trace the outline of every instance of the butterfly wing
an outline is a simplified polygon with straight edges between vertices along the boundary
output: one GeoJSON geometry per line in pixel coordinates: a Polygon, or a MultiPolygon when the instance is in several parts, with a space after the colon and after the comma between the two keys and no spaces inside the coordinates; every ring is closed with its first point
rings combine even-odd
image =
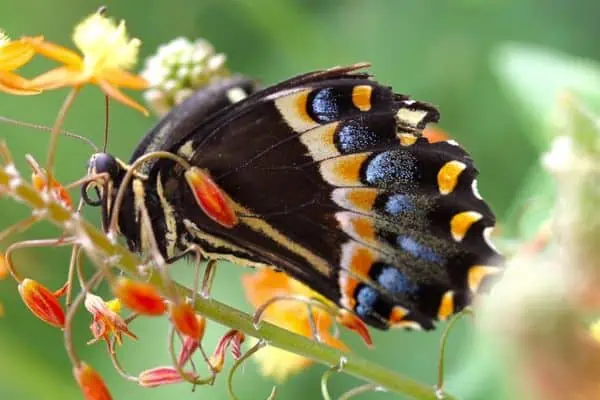
{"type": "Polygon", "coordinates": [[[239,224],[230,229],[218,225],[199,210],[189,189],[181,183],[183,170],[166,160],[156,163],[151,179],[159,180],[162,187],[171,187],[168,200],[177,211],[178,228],[189,241],[197,243],[219,258],[235,255],[234,261],[247,259],[252,264],[271,265],[284,271],[379,328],[397,327],[432,328],[434,319],[443,319],[467,305],[487,277],[499,271],[500,257],[489,242],[488,237],[495,223],[493,214],[476,190],[476,170],[469,155],[453,141],[430,143],[420,133],[427,123],[438,121],[439,115],[434,107],[398,94],[348,67],[306,74],[257,93],[206,120],[170,150],[188,159],[190,163],[206,170],[231,199],[239,219],[239,224]]]}

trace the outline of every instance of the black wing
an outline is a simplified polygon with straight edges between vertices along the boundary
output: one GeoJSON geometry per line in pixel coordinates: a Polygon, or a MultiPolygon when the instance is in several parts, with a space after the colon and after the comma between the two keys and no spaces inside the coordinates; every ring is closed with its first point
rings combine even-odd
{"type": "Polygon", "coordinates": [[[240,221],[233,229],[227,229],[213,222],[199,210],[182,177],[183,171],[168,161],[159,161],[152,170],[151,180],[160,180],[161,186],[179,189],[166,191],[177,214],[178,230],[216,255],[231,255],[280,268],[376,327],[385,328],[392,326],[432,328],[434,319],[445,318],[467,305],[485,277],[499,271],[500,257],[488,240],[496,219],[476,190],[476,170],[469,155],[454,142],[429,143],[420,133],[427,123],[438,121],[439,115],[434,106],[413,100],[371,80],[368,75],[354,72],[360,65],[305,74],[258,92],[202,121],[175,145],[166,149],[187,158],[192,164],[207,170],[220,187],[231,197],[240,221]]]}

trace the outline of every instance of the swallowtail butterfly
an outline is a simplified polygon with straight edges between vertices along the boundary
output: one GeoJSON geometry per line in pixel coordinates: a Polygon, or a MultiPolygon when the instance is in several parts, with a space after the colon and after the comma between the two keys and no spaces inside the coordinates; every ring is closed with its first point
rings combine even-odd
{"type": "Polygon", "coordinates": [[[466,306],[492,276],[501,271],[501,258],[488,239],[496,221],[492,212],[477,190],[477,171],[469,154],[454,141],[430,143],[421,133],[427,124],[437,122],[440,115],[434,106],[395,92],[360,71],[366,63],[303,74],[259,91],[253,81],[239,76],[225,78],[200,90],[164,117],[140,142],[128,165],[105,153],[94,154],[89,163],[90,173],[107,173],[110,178],[98,192],[99,200],[91,200],[84,187],[84,197],[90,204],[101,205],[105,230],[115,211],[116,228],[134,252],[148,252],[148,240],[140,216],[143,208],[147,209],[159,252],[169,261],[178,259],[193,244],[199,246],[206,258],[223,259],[250,266],[271,267],[282,270],[377,328],[401,327],[431,329],[435,320],[444,319],[466,306]],[[186,168],[169,158],[155,158],[141,164],[130,180],[123,181],[129,166],[144,155],[159,151],[174,154],[210,177],[235,214],[235,224],[222,224],[203,211],[186,179],[186,168]],[[124,184],[122,201],[116,206],[116,193],[124,184]]]}

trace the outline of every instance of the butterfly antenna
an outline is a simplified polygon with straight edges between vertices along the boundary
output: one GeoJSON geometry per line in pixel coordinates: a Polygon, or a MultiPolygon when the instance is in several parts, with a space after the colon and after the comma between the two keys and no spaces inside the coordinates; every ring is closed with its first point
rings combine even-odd
{"type": "MultiPolygon", "coordinates": [[[[22,127],[31,128],[47,132],[51,132],[52,128],[47,126],[15,120],[4,116],[0,116],[0,122],[7,123],[22,127]]],[[[94,152],[98,152],[99,148],[88,138],[77,134],[71,131],[61,130],[60,133],[64,135],[81,141],[87,144],[94,149],[94,152]]]]}
{"type": "Polygon", "coordinates": [[[103,152],[106,152],[108,143],[109,120],[109,97],[105,95],[105,121],[103,147],[103,152]]]}

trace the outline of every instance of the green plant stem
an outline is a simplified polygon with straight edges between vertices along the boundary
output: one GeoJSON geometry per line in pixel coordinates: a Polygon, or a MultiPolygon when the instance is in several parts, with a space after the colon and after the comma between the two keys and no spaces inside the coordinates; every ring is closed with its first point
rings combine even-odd
{"type": "MultiPolygon", "coordinates": [[[[205,299],[197,297],[195,308],[199,313],[212,320],[255,337],[264,339],[268,344],[309,358],[319,363],[332,367],[338,365],[341,358],[346,358],[343,371],[360,379],[384,388],[388,391],[404,395],[416,400],[436,400],[433,386],[425,385],[355,355],[332,348],[263,321],[258,328],[253,325],[251,316],[217,301],[212,299],[205,299]]],[[[120,269],[133,276],[139,277],[138,268],[143,263],[137,256],[118,244],[112,243],[106,235],[91,224],[55,202],[46,202],[35,189],[18,177],[11,176],[5,168],[0,168],[0,192],[6,191],[10,195],[34,210],[61,229],[80,238],[83,249],[95,257],[100,255],[104,258],[116,259],[120,269]]],[[[164,293],[170,288],[160,274],[154,274],[151,281],[164,293]]],[[[191,290],[181,285],[177,285],[182,294],[191,297],[191,290]]],[[[446,395],[445,400],[454,400],[452,396],[446,395]]]]}

